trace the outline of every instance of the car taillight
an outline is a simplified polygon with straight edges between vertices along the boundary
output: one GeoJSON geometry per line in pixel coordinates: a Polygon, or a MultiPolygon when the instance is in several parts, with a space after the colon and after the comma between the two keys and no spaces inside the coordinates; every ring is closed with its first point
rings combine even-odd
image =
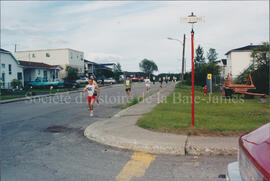
{"type": "Polygon", "coordinates": [[[267,181],[264,178],[263,174],[261,173],[260,172],[254,165],[242,149],[240,146],[239,151],[239,167],[241,176],[243,180],[244,181],[267,181]]]}

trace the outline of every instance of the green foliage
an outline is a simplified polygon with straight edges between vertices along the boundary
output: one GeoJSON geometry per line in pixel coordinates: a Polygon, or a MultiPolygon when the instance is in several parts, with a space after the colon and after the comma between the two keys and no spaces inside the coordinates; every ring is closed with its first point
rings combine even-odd
{"type": "Polygon", "coordinates": [[[212,48],[211,47],[207,53],[207,58],[209,62],[213,62],[217,60],[217,57],[218,55],[215,49],[212,48]]]}
{"type": "MultiPolygon", "coordinates": [[[[199,86],[203,86],[206,85],[206,79],[208,73],[212,74],[212,77],[216,77],[218,81],[219,79],[221,68],[217,63],[218,62],[211,62],[207,63],[195,64],[194,75],[194,84],[199,86]]],[[[191,74],[190,72],[186,74],[185,75],[186,84],[191,85],[191,74]]]]}
{"type": "Polygon", "coordinates": [[[253,57],[256,63],[256,65],[260,66],[269,63],[270,57],[270,55],[269,50],[270,52],[269,42],[264,42],[262,45],[262,46],[257,47],[252,50],[251,58],[252,57],[253,57]]]}
{"type": "Polygon", "coordinates": [[[21,84],[21,80],[15,79],[13,79],[11,83],[11,85],[13,88],[17,88],[18,85],[18,89],[20,87],[22,83],[21,84]]]}
{"type": "Polygon", "coordinates": [[[125,109],[126,108],[134,105],[143,100],[143,97],[136,97],[134,98],[130,100],[129,100],[127,104],[121,107],[121,109],[125,109]]]}
{"type": "Polygon", "coordinates": [[[73,81],[78,79],[79,78],[78,75],[78,69],[70,66],[68,66],[66,67],[67,75],[65,79],[65,80],[69,81],[73,81]]]}
{"type": "Polygon", "coordinates": [[[249,74],[251,74],[256,90],[252,90],[252,92],[262,93],[269,94],[269,62],[270,58],[269,53],[269,44],[268,42],[264,42],[261,46],[257,47],[252,50],[251,56],[254,60],[255,64],[250,66],[240,74],[237,78],[237,82],[240,83],[245,83],[247,78],[249,74]]]}
{"type": "Polygon", "coordinates": [[[194,59],[194,63],[197,64],[204,63],[205,62],[204,51],[203,49],[199,44],[198,49],[197,47],[195,54],[196,52],[196,55],[194,59]]]}
{"type": "Polygon", "coordinates": [[[254,84],[256,88],[256,90],[254,90],[254,92],[261,93],[269,94],[269,61],[267,64],[263,64],[258,66],[251,74],[254,84]]]}
{"type": "Polygon", "coordinates": [[[139,64],[140,69],[147,75],[149,76],[150,75],[155,71],[158,71],[158,68],[154,61],[146,59],[143,59],[139,64]]]}

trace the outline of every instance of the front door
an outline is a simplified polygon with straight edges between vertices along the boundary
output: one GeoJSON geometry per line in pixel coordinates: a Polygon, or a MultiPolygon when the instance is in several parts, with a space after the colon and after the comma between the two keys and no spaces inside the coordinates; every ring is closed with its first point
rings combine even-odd
{"type": "Polygon", "coordinates": [[[44,79],[47,80],[48,80],[47,77],[47,71],[44,71],[44,79]]]}

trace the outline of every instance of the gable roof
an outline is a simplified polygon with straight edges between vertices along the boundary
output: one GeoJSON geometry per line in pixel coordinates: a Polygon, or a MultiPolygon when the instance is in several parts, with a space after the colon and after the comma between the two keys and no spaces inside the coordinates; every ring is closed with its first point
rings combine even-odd
{"type": "Polygon", "coordinates": [[[225,55],[227,55],[232,52],[235,51],[250,51],[255,48],[262,46],[263,45],[249,45],[247,46],[242,47],[234,49],[233,49],[227,52],[225,55]]]}
{"type": "Polygon", "coordinates": [[[23,61],[19,60],[20,65],[24,67],[40,68],[56,69],[58,67],[62,67],[58,65],[51,65],[43,63],[35,62],[27,61],[23,61]]]}
{"type": "Polygon", "coordinates": [[[14,59],[17,64],[19,64],[18,60],[16,59],[10,51],[0,48],[0,53],[3,53],[8,54],[14,59]]]}

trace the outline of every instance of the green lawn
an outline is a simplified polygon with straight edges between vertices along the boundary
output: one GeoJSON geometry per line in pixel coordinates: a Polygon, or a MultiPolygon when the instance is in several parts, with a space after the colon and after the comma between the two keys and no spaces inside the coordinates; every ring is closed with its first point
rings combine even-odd
{"type": "Polygon", "coordinates": [[[182,133],[198,135],[196,134],[217,135],[239,135],[246,131],[251,130],[270,121],[269,97],[267,99],[267,103],[261,103],[260,98],[250,99],[237,98],[231,99],[225,99],[221,97],[221,93],[214,93],[210,96],[204,96],[202,88],[196,86],[195,93],[197,101],[195,105],[195,124],[196,128],[192,128],[191,123],[191,92],[190,94],[191,87],[178,84],[173,93],[167,97],[167,102],[161,103],[154,108],[151,112],[144,115],[136,124],[141,127],[158,131],[184,134],[182,133]]]}
{"type": "Polygon", "coordinates": [[[24,90],[20,90],[10,91],[11,93],[9,94],[15,94],[13,95],[0,95],[0,100],[3,100],[12,99],[26,97],[26,95],[29,96],[31,95],[31,92],[33,96],[40,94],[52,94],[64,92],[76,90],[79,90],[76,88],[65,88],[63,89],[51,89],[53,90],[45,89],[40,89],[24,90]],[[16,95],[17,94],[19,95],[16,95]]]}

